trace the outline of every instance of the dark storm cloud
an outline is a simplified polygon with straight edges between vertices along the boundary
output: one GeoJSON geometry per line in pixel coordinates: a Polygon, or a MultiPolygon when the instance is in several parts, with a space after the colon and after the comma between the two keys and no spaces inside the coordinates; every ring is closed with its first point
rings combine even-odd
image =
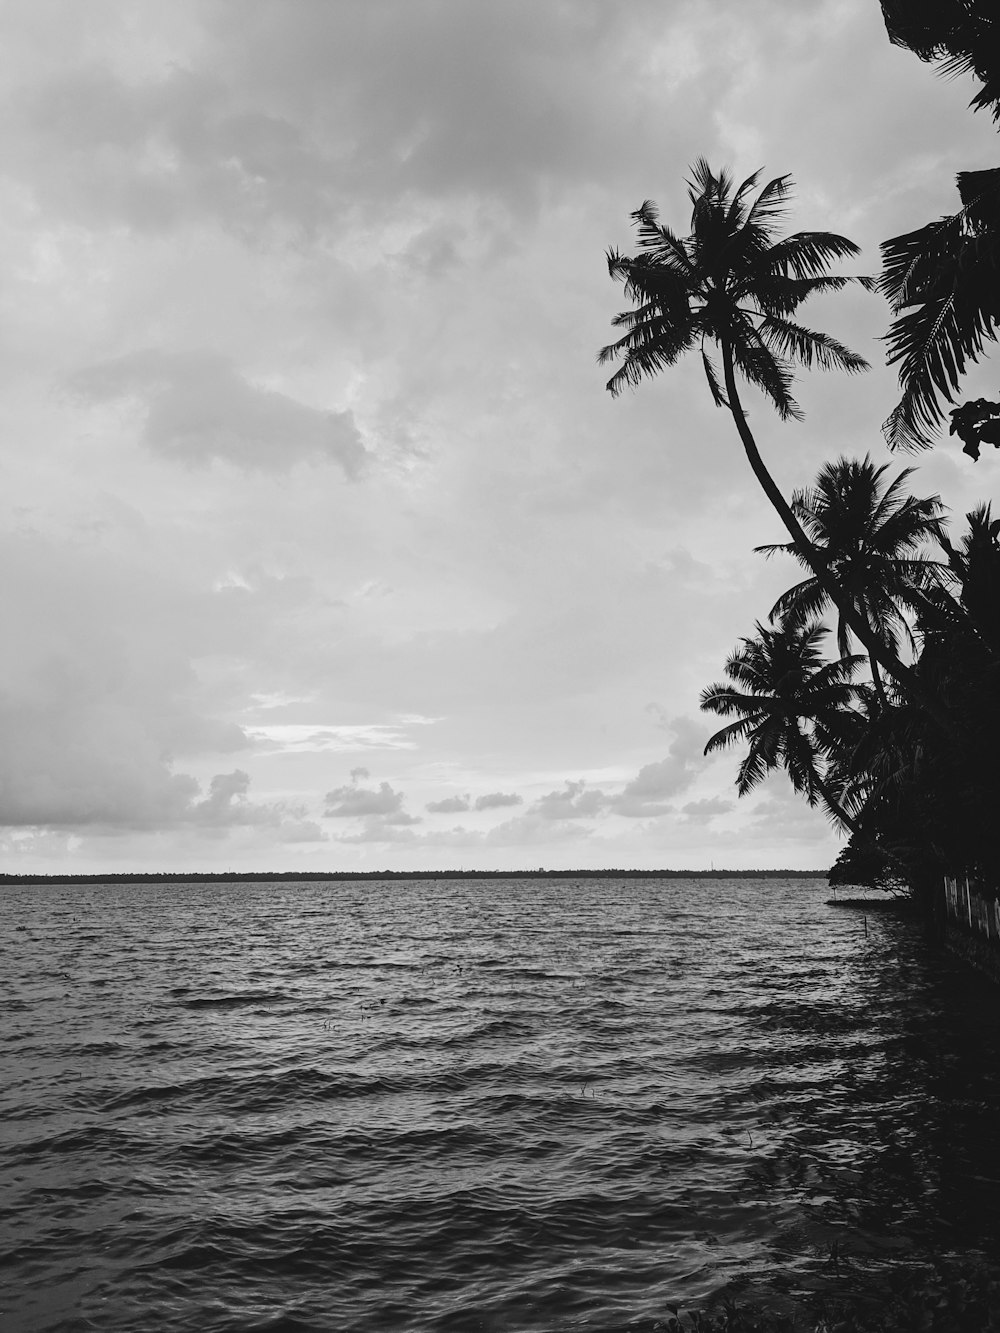
{"type": "Polygon", "coordinates": [[[332,461],[338,463],[349,478],[358,478],[367,457],[351,412],[325,412],[296,401],[287,395],[251,384],[222,357],[209,353],[172,353],[144,351],[95,365],[74,375],[70,387],[84,399],[97,403],[135,399],[146,411],[141,440],[154,453],[190,464],[206,464],[216,458],[250,469],[284,473],[299,461],[332,461]]]}

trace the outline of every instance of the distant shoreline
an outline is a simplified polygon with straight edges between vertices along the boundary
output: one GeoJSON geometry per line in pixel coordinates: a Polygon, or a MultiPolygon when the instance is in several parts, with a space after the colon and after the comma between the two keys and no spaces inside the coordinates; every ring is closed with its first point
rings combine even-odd
{"type": "Polygon", "coordinates": [[[360,871],[302,872],[226,872],[200,873],[190,872],[82,874],[0,874],[0,884],[20,884],[25,885],[135,883],[150,884],[193,883],[353,881],[358,880],[403,880],[603,878],[648,879],[810,878],[826,880],[829,872],[824,870],[769,869],[761,870],[724,869],[700,870],[625,870],[612,868],[599,870],[536,870],[360,871]]]}

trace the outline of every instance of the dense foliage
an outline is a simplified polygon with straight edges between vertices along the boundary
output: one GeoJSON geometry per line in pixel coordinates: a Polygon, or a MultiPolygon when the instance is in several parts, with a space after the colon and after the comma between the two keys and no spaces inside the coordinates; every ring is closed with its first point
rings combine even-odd
{"type": "MultiPolygon", "coordinates": [[[[961,207],[956,213],[884,242],[881,286],[896,317],[888,333],[890,364],[899,364],[903,396],[883,427],[890,447],[923,448],[933,443],[944,415],[941,400],[952,402],[968,363],[978,359],[987,341],[995,339],[1000,313],[1000,168],[960,172],[957,178],[961,207]]],[[[1000,122],[1000,17],[994,0],[880,0],[890,40],[925,59],[939,62],[945,75],[972,74],[982,85],[970,103],[976,110],[986,108],[1000,122]]],[[[982,443],[1000,446],[1000,402],[979,399],[951,411],[951,433],[959,436],[968,454],[976,461],[982,443]]]]}

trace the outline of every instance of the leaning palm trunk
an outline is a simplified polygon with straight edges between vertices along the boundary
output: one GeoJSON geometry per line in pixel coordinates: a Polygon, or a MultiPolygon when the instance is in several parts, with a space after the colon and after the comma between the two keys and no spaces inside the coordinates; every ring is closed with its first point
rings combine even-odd
{"type": "Polygon", "coordinates": [[[737,391],[731,343],[726,339],[720,342],[727,401],[747,457],[755,476],[793,541],[801,550],[818,582],[867,651],[873,663],[877,662],[908,697],[921,706],[947,734],[955,732],[951,720],[935,699],[923,689],[916,676],[880,638],[832,576],[821,553],[810,540],[765,465],[746,419],[737,391]]]}

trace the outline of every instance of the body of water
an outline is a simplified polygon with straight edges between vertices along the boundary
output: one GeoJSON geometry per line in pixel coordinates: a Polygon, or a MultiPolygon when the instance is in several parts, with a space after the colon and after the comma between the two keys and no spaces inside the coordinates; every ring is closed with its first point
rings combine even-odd
{"type": "Polygon", "coordinates": [[[808,1291],[914,1272],[929,1252],[994,1251],[1000,1232],[1000,992],[925,945],[909,920],[832,909],[818,880],[511,879],[9,887],[0,890],[0,1325],[6,1332],[201,1333],[212,1331],[528,1330],[649,1328],[672,1301],[691,1302],[725,1291],[780,1307],[808,1291]]]}

